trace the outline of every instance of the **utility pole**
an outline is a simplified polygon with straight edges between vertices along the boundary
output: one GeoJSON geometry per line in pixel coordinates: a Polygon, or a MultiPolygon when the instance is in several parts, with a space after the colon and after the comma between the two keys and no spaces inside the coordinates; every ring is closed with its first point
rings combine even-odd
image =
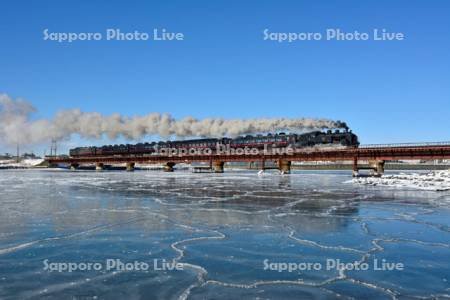
{"type": "Polygon", "coordinates": [[[56,156],[57,154],[57,144],[56,139],[52,139],[51,142],[50,152],[50,156],[56,156]]]}
{"type": "Polygon", "coordinates": [[[20,150],[19,145],[17,142],[17,147],[16,158],[16,162],[19,163],[20,159],[20,150]]]}

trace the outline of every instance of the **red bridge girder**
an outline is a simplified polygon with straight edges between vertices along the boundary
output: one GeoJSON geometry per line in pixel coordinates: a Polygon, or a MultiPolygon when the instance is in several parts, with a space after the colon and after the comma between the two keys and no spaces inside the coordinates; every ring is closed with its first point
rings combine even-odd
{"type": "Polygon", "coordinates": [[[382,160],[386,161],[393,160],[421,160],[450,159],[450,146],[416,146],[412,147],[390,147],[356,148],[321,151],[305,152],[298,152],[291,155],[287,154],[253,155],[249,154],[245,155],[227,155],[227,154],[171,156],[137,156],[133,155],[119,156],[83,157],[53,157],[47,158],[48,162],[53,164],[60,163],[75,164],[98,163],[125,163],[130,162],[150,164],[158,164],[170,162],[177,163],[208,162],[220,161],[225,162],[275,161],[285,160],[288,161],[353,161],[354,159],[361,160],[382,160]]]}

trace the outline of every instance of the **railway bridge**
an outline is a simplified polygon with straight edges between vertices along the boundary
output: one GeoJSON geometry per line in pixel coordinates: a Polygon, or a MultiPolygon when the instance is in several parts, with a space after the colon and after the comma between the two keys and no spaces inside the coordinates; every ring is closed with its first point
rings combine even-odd
{"type": "Polygon", "coordinates": [[[308,162],[327,161],[331,162],[340,161],[348,161],[352,163],[353,167],[353,175],[357,177],[359,170],[364,168],[357,163],[360,161],[368,161],[369,167],[363,167],[372,171],[372,175],[379,176],[384,173],[384,165],[386,161],[407,160],[423,160],[450,159],[450,142],[444,142],[440,143],[365,145],[356,148],[334,149],[308,151],[300,149],[297,149],[291,153],[286,152],[282,154],[267,153],[223,154],[199,155],[126,155],[100,156],[77,157],[59,156],[51,156],[45,157],[49,164],[67,164],[71,169],[75,169],[84,164],[95,164],[97,170],[103,170],[105,165],[110,164],[126,164],[127,171],[133,171],[136,163],[145,164],[162,164],[167,172],[173,171],[176,164],[204,163],[208,163],[212,172],[220,173],[224,171],[224,164],[230,162],[259,162],[261,169],[265,169],[268,162],[275,163],[280,172],[286,174],[290,172],[292,162],[308,162]]]}

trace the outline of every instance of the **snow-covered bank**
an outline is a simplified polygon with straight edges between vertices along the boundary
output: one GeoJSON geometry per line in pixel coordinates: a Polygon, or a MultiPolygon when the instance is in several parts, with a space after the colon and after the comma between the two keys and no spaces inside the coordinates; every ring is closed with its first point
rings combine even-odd
{"type": "Polygon", "coordinates": [[[23,159],[18,162],[15,161],[17,160],[0,160],[0,168],[28,168],[36,166],[40,164],[45,160],[43,159],[23,159]]]}
{"type": "Polygon", "coordinates": [[[414,173],[409,174],[401,173],[397,175],[384,175],[381,177],[364,177],[354,178],[351,182],[358,184],[376,186],[380,186],[403,187],[426,190],[442,191],[446,191],[450,190],[450,169],[445,171],[434,171],[427,173],[422,174],[414,173]]]}

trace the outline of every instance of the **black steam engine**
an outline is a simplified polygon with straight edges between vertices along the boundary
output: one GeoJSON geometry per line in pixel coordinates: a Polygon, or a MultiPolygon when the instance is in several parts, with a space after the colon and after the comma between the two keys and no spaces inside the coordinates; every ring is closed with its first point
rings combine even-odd
{"type": "Polygon", "coordinates": [[[160,149],[175,148],[181,149],[206,148],[213,150],[219,145],[226,146],[232,148],[243,148],[248,147],[262,149],[265,147],[285,147],[290,146],[296,148],[303,148],[320,146],[341,147],[358,147],[359,144],[357,136],[348,130],[341,131],[337,130],[333,131],[329,130],[325,132],[317,131],[301,134],[288,134],[282,133],[262,135],[253,135],[241,136],[234,138],[210,138],[160,142],[113,145],[108,145],[97,147],[78,147],[70,150],[69,154],[73,157],[92,156],[139,155],[151,155],[159,152],[160,149]]]}

